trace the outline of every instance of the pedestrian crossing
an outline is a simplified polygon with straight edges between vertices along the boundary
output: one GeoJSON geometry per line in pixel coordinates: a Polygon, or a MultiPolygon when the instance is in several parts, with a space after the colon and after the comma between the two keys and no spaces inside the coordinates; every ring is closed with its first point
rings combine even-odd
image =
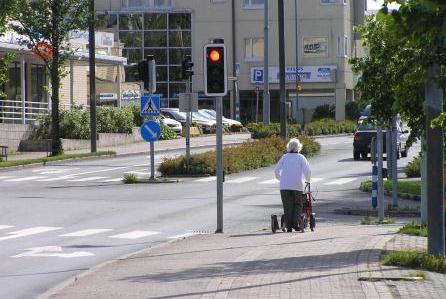
{"type": "MultiPolygon", "coordinates": [[[[63,174],[59,176],[52,176],[55,174],[51,171],[44,171],[50,173],[48,176],[38,175],[34,175],[22,177],[16,176],[0,176],[0,184],[4,183],[39,182],[64,182],[62,181],[73,183],[116,183],[121,182],[124,174],[134,174],[139,177],[147,177],[150,175],[149,171],[137,169],[139,170],[133,170],[125,171],[121,174],[115,174],[108,176],[98,171],[94,171],[75,174],[63,174]]],[[[230,185],[237,185],[247,183],[252,183],[265,186],[272,185],[276,185],[280,182],[274,178],[265,180],[265,178],[253,176],[241,176],[237,175],[225,176],[225,184],[230,185]]],[[[368,177],[359,177],[329,178],[315,177],[311,178],[311,183],[314,184],[332,186],[339,186],[348,184],[358,180],[363,180],[368,177]]],[[[205,177],[192,179],[185,179],[185,181],[196,183],[211,183],[216,181],[216,176],[205,177]]]]}

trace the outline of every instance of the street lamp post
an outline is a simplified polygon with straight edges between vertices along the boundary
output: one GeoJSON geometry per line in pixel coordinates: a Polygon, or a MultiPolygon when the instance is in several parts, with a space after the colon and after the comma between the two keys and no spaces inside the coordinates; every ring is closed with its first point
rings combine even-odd
{"type": "Polygon", "coordinates": [[[90,0],[89,3],[89,72],[90,94],[90,110],[91,144],[91,152],[93,153],[97,152],[97,138],[96,115],[96,101],[95,62],[95,19],[94,0],[90,0]]]}
{"type": "Polygon", "coordinates": [[[295,55],[296,55],[295,61],[296,59],[295,65],[296,69],[295,71],[295,75],[296,99],[296,110],[298,113],[299,109],[299,94],[298,85],[300,80],[298,72],[298,64],[299,58],[298,60],[299,50],[299,42],[298,23],[298,0],[295,0],[295,43],[296,51],[295,55]]]}

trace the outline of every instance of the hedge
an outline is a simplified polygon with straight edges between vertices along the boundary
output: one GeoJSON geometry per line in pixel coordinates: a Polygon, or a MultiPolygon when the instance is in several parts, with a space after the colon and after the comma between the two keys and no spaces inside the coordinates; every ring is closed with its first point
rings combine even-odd
{"type": "MultiPolygon", "coordinates": [[[[352,121],[347,120],[343,121],[337,121],[330,119],[323,119],[316,121],[310,122],[305,125],[305,130],[304,134],[308,136],[327,135],[333,134],[348,133],[353,133],[356,128],[356,123],[352,121]]],[[[250,123],[246,126],[252,134],[252,138],[256,139],[269,137],[272,136],[278,136],[280,133],[280,123],[272,123],[266,126],[262,124],[256,123],[250,123]]],[[[288,132],[290,137],[296,137],[301,135],[301,128],[299,124],[290,124],[288,127],[288,132]]]]}
{"type": "Polygon", "coordinates": [[[412,178],[419,177],[421,176],[420,169],[420,156],[416,157],[411,161],[408,163],[405,169],[405,173],[407,177],[412,178]]]}
{"type": "MultiPolygon", "coordinates": [[[[288,140],[278,137],[269,137],[258,140],[248,141],[239,146],[224,148],[224,170],[226,174],[235,173],[269,166],[275,164],[285,151],[286,144],[288,140]]],[[[191,174],[198,175],[215,175],[216,171],[216,156],[215,151],[208,151],[208,152],[192,155],[189,168],[187,170],[185,156],[181,156],[176,158],[165,158],[157,170],[164,176],[191,174]]],[[[302,153],[308,158],[318,153],[320,149],[320,145],[310,137],[301,137],[299,138],[303,145],[302,153]]]]}

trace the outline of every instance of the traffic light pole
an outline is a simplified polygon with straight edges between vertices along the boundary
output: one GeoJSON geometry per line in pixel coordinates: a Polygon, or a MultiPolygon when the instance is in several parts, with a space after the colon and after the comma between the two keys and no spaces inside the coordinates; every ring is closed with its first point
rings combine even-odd
{"type": "MultiPolygon", "coordinates": [[[[186,111],[186,166],[187,170],[189,170],[190,162],[190,136],[191,116],[191,99],[192,101],[191,97],[188,102],[189,108],[187,113],[186,111]]],[[[190,76],[187,81],[186,92],[188,94],[190,94],[190,76]]]]}
{"type": "Polygon", "coordinates": [[[265,0],[264,7],[264,67],[263,78],[264,82],[263,99],[263,124],[267,126],[270,122],[270,103],[269,80],[269,25],[268,0],[265,0]]]}
{"type": "Polygon", "coordinates": [[[278,9],[279,31],[279,70],[280,92],[280,136],[286,138],[288,134],[287,133],[287,118],[286,111],[285,82],[285,48],[284,25],[284,0],[278,0],[278,9]]]}
{"type": "Polygon", "coordinates": [[[217,191],[217,228],[216,233],[223,233],[223,157],[222,134],[222,97],[217,97],[216,100],[216,161],[217,191]]]}
{"type": "Polygon", "coordinates": [[[384,218],[384,206],[383,173],[383,136],[382,127],[378,125],[377,132],[377,139],[376,139],[378,159],[378,217],[380,222],[383,222],[384,218]]]}
{"type": "Polygon", "coordinates": [[[95,58],[95,20],[94,1],[90,0],[89,3],[89,59],[89,72],[90,94],[90,124],[91,152],[93,153],[97,152],[97,135],[96,112],[96,91],[95,58]]]}

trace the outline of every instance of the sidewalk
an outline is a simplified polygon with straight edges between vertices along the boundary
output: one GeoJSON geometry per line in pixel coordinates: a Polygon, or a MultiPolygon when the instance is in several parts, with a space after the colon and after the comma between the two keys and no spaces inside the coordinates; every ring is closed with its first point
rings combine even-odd
{"type": "MultiPolygon", "coordinates": [[[[127,155],[145,153],[149,153],[149,143],[145,142],[139,142],[109,147],[102,147],[98,148],[98,151],[114,151],[118,155],[127,155]]],[[[165,151],[183,148],[185,149],[185,138],[177,138],[179,139],[167,140],[161,140],[155,143],[155,151],[165,151]]],[[[191,148],[214,146],[216,141],[216,135],[211,135],[209,136],[200,136],[191,138],[190,143],[191,148]]],[[[250,133],[237,133],[239,134],[223,135],[223,144],[226,145],[242,143],[251,138],[250,133]]],[[[8,156],[8,160],[19,160],[43,158],[47,156],[47,152],[28,152],[24,153],[21,153],[8,156]]],[[[65,151],[66,154],[90,153],[90,149],[83,149],[81,150],[77,150],[65,151]]]]}
{"type": "Polygon", "coordinates": [[[359,224],[359,218],[351,217],[343,217],[330,223],[324,222],[317,227],[315,232],[297,233],[282,233],[272,234],[266,230],[249,234],[230,235],[224,234],[198,235],[145,250],[130,256],[107,263],[91,270],[51,291],[52,295],[46,294],[44,298],[183,298],[367,298],[442,298],[446,292],[446,275],[426,272],[428,280],[422,282],[402,282],[386,280],[374,282],[357,280],[361,277],[398,277],[411,276],[414,271],[382,266],[378,263],[384,249],[393,250],[401,248],[425,248],[426,240],[422,238],[395,235],[399,225],[364,226],[359,224]]]}

